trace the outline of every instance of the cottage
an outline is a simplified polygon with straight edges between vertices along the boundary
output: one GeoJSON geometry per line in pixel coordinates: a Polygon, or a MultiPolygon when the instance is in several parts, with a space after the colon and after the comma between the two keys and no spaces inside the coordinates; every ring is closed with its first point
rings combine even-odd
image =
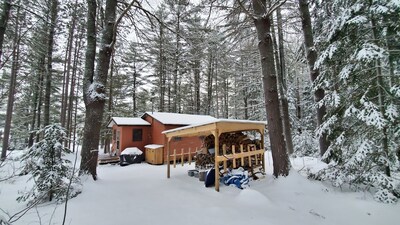
{"type": "MultiPolygon", "coordinates": [[[[140,118],[112,117],[107,126],[112,129],[112,144],[111,153],[119,156],[123,150],[129,147],[136,147],[143,151],[146,155],[146,146],[166,146],[167,140],[165,136],[162,132],[168,130],[190,125],[209,122],[216,120],[214,117],[203,115],[194,115],[173,113],[157,112],[146,112],[140,118]]],[[[170,141],[170,148],[177,149],[185,149],[201,147],[202,143],[202,137],[184,137],[186,138],[177,137],[170,141]]],[[[167,153],[166,148],[162,148],[162,162],[166,162],[167,158],[167,153]]]]}

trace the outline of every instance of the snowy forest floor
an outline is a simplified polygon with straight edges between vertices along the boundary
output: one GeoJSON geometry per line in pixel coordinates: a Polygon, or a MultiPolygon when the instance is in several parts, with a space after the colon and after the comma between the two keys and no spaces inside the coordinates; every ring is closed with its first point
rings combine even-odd
{"type": "MultiPolygon", "coordinates": [[[[251,187],[243,190],[233,187],[221,185],[219,194],[212,188],[205,188],[203,183],[196,178],[187,176],[187,171],[194,168],[194,164],[171,168],[171,179],[166,178],[166,165],[156,166],[145,163],[131,165],[124,167],[117,165],[100,165],[98,169],[99,181],[94,181],[88,177],[82,181],[83,185],[82,193],[68,202],[68,208],[66,224],[77,225],[145,224],[143,225],[223,224],[275,225],[322,224],[336,225],[343,224],[384,225],[399,224],[400,218],[400,204],[391,205],[375,202],[369,192],[358,192],[344,191],[333,187],[329,184],[311,180],[302,175],[298,171],[305,168],[318,169],[324,165],[317,159],[308,157],[292,159],[293,168],[288,177],[276,179],[272,178],[272,160],[270,154],[266,154],[267,176],[263,179],[249,182],[251,187]]],[[[20,176],[0,183],[0,214],[7,218],[6,212],[11,215],[24,208],[26,204],[15,202],[19,192],[32,183],[27,181],[28,176],[20,176]]],[[[64,205],[56,205],[52,203],[45,203],[31,210],[14,224],[28,225],[43,224],[61,224],[64,209],[64,205]]],[[[1,167],[0,175],[3,176],[11,167],[1,167]]]]}

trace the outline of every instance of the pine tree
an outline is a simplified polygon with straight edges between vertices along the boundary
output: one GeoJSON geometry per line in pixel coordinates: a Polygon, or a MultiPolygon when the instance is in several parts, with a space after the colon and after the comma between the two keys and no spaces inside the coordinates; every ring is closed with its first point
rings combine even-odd
{"type": "MultiPolygon", "coordinates": [[[[39,202],[56,200],[58,201],[67,199],[66,198],[67,189],[73,187],[68,187],[69,179],[73,177],[75,184],[78,180],[73,175],[74,171],[71,162],[65,158],[66,154],[70,153],[70,150],[63,145],[67,140],[67,134],[65,129],[58,125],[48,125],[38,132],[43,134],[43,139],[29,148],[22,158],[25,165],[24,171],[32,176],[29,178],[35,181],[33,188],[27,192],[23,193],[17,200],[22,201],[26,201],[39,202]]],[[[69,190],[70,196],[76,195],[75,190],[69,190]]]]}
{"type": "Polygon", "coordinates": [[[327,89],[327,94],[323,100],[328,108],[328,117],[319,129],[320,133],[324,132],[328,133],[332,143],[325,154],[324,159],[333,161],[330,167],[322,172],[319,177],[333,181],[335,185],[341,185],[350,184],[354,189],[367,187],[376,189],[375,198],[380,201],[387,202],[395,202],[400,196],[400,182],[393,175],[399,171],[399,163],[396,153],[399,147],[399,134],[400,104],[398,100],[398,84],[390,82],[389,55],[389,46],[387,42],[388,34],[392,40],[400,41],[400,37],[386,30],[399,29],[398,18],[400,10],[400,5],[392,1],[381,0],[379,1],[343,1],[339,4],[337,3],[321,5],[330,9],[319,16],[331,19],[319,26],[318,46],[322,51],[315,65],[321,70],[322,79],[318,84],[327,89]]]}

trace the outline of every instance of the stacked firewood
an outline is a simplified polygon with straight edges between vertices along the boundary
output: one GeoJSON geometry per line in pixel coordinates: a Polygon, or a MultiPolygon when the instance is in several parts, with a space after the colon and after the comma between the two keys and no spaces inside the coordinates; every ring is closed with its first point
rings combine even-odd
{"type": "MultiPolygon", "coordinates": [[[[237,132],[233,133],[224,133],[220,135],[219,140],[219,155],[223,155],[223,149],[225,145],[225,154],[232,154],[233,149],[232,146],[235,146],[235,153],[240,153],[240,146],[243,145],[243,151],[246,152],[248,151],[248,146],[251,145],[258,149],[260,148],[260,141],[256,140],[254,141],[249,139],[247,135],[246,135],[241,132],[237,132]]],[[[210,153],[209,149],[215,149],[215,141],[213,135],[208,135],[210,136],[205,137],[203,143],[202,149],[197,153],[196,160],[196,167],[211,167],[214,163],[214,154],[210,153]]],[[[229,166],[232,162],[228,162],[229,166]]],[[[244,162],[247,164],[249,162],[244,162]]]]}

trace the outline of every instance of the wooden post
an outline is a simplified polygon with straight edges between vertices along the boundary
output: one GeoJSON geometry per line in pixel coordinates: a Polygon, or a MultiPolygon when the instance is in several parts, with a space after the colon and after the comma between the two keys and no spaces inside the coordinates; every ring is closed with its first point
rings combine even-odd
{"type": "MultiPolygon", "coordinates": [[[[245,157],[241,156],[241,166],[244,166],[244,158],[245,157]]],[[[243,155],[243,146],[241,143],[240,148],[240,150],[243,155]]]]}
{"type": "MultiPolygon", "coordinates": [[[[227,161],[225,160],[223,161],[223,165],[224,173],[225,173],[227,169],[227,161]]],[[[226,156],[226,144],[223,144],[223,155],[226,156]]]]}
{"type": "Polygon", "coordinates": [[[167,178],[170,178],[170,146],[169,148],[170,140],[172,139],[168,138],[167,139],[167,178]]]}
{"type": "Polygon", "coordinates": [[[264,135],[265,129],[264,129],[260,131],[261,135],[261,148],[262,150],[263,148],[264,152],[262,155],[262,167],[264,172],[266,172],[265,167],[265,153],[264,140],[264,135]]]}
{"type": "Polygon", "coordinates": [[[191,155],[191,148],[189,148],[189,156],[188,157],[189,165],[191,165],[192,158],[191,155]]]}
{"type": "Polygon", "coordinates": [[[185,165],[184,164],[184,150],[182,147],[181,152],[181,166],[185,165]]]}
{"type": "Polygon", "coordinates": [[[174,149],[173,159],[173,163],[175,169],[176,167],[176,149],[174,149]]]}
{"type": "Polygon", "coordinates": [[[218,162],[217,157],[219,154],[219,132],[217,128],[213,133],[215,138],[215,171],[215,189],[218,193],[219,191],[219,160],[218,162]]]}
{"type": "MultiPolygon", "coordinates": [[[[251,155],[249,155],[248,158],[249,167],[253,166],[252,165],[251,155]]],[[[248,145],[247,148],[248,152],[251,152],[251,145],[248,145]]]]}
{"type": "Polygon", "coordinates": [[[236,169],[236,159],[235,155],[236,155],[235,149],[235,145],[232,145],[233,160],[233,168],[236,169]]]}
{"type": "Polygon", "coordinates": [[[255,165],[258,166],[259,165],[258,160],[259,162],[258,157],[259,156],[257,153],[255,156],[255,165]]]}

